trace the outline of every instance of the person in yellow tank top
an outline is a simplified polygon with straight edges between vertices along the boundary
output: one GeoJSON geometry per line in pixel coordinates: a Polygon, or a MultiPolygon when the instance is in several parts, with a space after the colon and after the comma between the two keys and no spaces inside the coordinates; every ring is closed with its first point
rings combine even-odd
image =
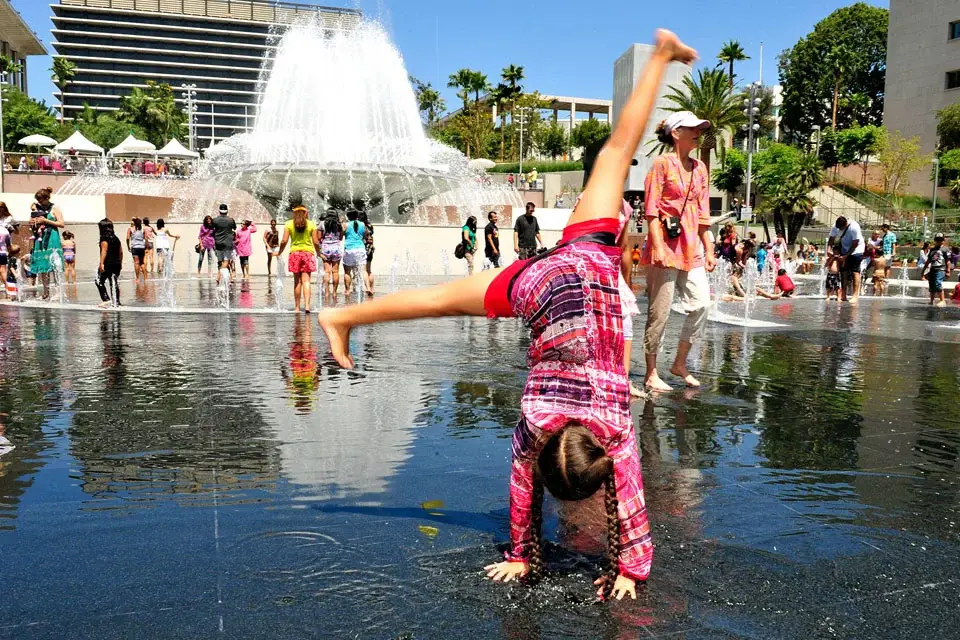
{"type": "Polygon", "coordinates": [[[319,252],[319,246],[320,242],[315,223],[309,219],[308,212],[305,206],[298,206],[293,209],[293,219],[285,223],[283,237],[280,243],[278,255],[282,254],[288,243],[290,244],[290,255],[288,259],[288,267],[290,272],[294,277],[294,289],[295,311],[299,312],[302,298],[305,313],[310,313],[311,295],[311,274],[317,270],[316,256],[319,252]]]}

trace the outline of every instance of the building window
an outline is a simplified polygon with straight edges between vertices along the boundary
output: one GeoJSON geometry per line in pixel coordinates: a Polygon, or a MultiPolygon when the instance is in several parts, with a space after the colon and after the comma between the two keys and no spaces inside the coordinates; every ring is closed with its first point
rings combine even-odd
{"type": "Polygon", "coordinates": [[[960,38],[960,21],[955,21],[950,23],[949,28],[949,39],[952,40],[960,38]]]}
{"type": "Polygon", "coordinates": [[[960,70],[953,71],[947,72],[946,77],[946,89],[953,89],[960,88],[960,70]]]}

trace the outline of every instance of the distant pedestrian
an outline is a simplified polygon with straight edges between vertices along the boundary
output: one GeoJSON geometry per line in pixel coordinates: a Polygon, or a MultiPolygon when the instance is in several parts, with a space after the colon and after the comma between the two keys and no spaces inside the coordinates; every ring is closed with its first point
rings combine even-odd
{"type": "Polygon", "coordinates": [[[63,236],[62,244],[64,267],[64,278],[66,283],[76,283],[75,261],[76,255],[76,243],[74,234],[69,231],[64,231],[63,236]]]}
{"type": "Polygon", "coordinates": [[[267,257],[267,262],[268,276],[272,275],[272,263],[275,258],[279,259],[278,252],[280,236],[277,227],[277,223],[276,219],[271,219],[269,228],[264,235],[264,241],[267,257]]]}
{"type": "Polygon", "coordinates": [[[227,203],[221,203],[219,207],[219,215],[213,219],[214,239],[214,249],[218,264],[217,282],[219,283],[222,269],[229,269],[234,259],[235,234],[237,227],[235,220],[228,215],[229,209],[227,203]]]}
{"type": "Polygon", "coordinates": [[[123,256],[121,243],[115,233],[113,222],[105,218],[98,223],[99,231],[99,258],[98,269],[95,283],[102,301],[100,306],[104,308],[114,304],[119,307],[119,278],[122,267],[123,256]]]}
{"type": "MultiPolygon", "coordinates": [[[[863,260],[866,244],[860,225],[855,220],[848,220],[842,216],[837,218],[834,228],[830,232],[829,239],[837,238],[839,246],[839,259],[842,285],[840,293],[842,301],[848,301],[848,290],[850,293],[849,302],[858,303],[861,287],[861,264],[863,260]]],[[[834,250],[838,250],[835,245],[834,250]]]]}
{"type": "Polygon", "coordinates": [[[154,241],[155,231],[151,225],[149,218],[143,217],[142,222],[146,247],[144,264],[145,262],[145,272],[153,273],[154,269],[154,252],[155,254],[154,241]]]}
{"type": "Polygon", "coordinates": [[[934,246],[929,251],[921,276],[927,278],[930,297],[930,305],[934,305],[935,299],[938,306],[945,306],[943,287],[943,281],[949,277],[951,270],[951,264],[948,250],[943,246],[945,238],[943,233],[939,232],[934,236],[934,246]]]}
{"type": "Polygon", "coordinates": [[[367,283],[367,293],[372,296],[374,292],[374,276],[372,273],[372,262],[375,250],[374,241],[374,228],[368,219],[367,211],[360,211],[358,218],[366,226],[366,233],[364,237],[364,244],[366,251],[366,262],[365,267],[367,283]]]}
{"type": "Polygon", "coordinates": [[[180,237],[167,229],[165,222],[162,218],[157,220],[156,233],[154,243],[157,259],[157,273],[163,273],[166,267],[167,259],[168,255],[172,257],[176,242],[180,237]],[[172,237],[173,243],[169,242],[172,237]]]}
{"type": "Polygon", "coordinates": [[[214,252],[215,242],[213,220],[212,216],[208,215],[204,217],[198,235],[198,242],[196,249],[199,256],[197,270],[197,275],[200,276],[205,255],[206,256],[208,273],[209,274],[211,270],[211,266],[214,259],[214,252]]]}
{"type": "Polygon", "coordinates": [[[293,209],[293,219],[286,222],[283,237],[279,246],[279,254],[283,252],[289,241],[290,245],[290,253],[288,261],[288,268],[294,279],[295,311],[299,312],[302,303],[305,313],[311,313],[311,276],[317,269],[316,256],[320,249],[319,245],[320,241],[315,223],[310,220],[307,208],[301,205],[293,209]]]}
{"type": "Polygon", "coordinates": [[[134,271],[135,281],[139,281],[142,275],[144,283],[146,280],[146,271],[144,262],[146,250],[146,244],[142,222],[140,218],[135,217],[131,220],[131,224],[128,228],[126,239],[126,245],[132,256],[134,267],[134,271]]]}
{"type": "Polygon", "coordinates": [[[323,262],[323,293],[329,297],[331,303],[336,299],[340,280],[340,267],[343,257],[342,243],[343,239],[343,227],[337,211],[329,211],[326,215],[319,230],[320,244],[320,255],[323,262]]]}
{"type": "Polygon", "coordinates": [[[236,250],[239,260],[243,279],[249,279],[249,258],[252,253],[252,244],[251,237],[257,230],[255,224],[250,220],[245,220],[236,232],[236,250]]]}
{"type": "Polygon", "coordinates": [[[536,206],[533,202],[527,202],[524,215],[517,218],[514,228],[514,248],[519,260],[535,257],[538,246],[543,246],[543,242],[538,221],[534,214],[536,206]]]}
{"type": "Polygon", "coordinates": [[[898,240],[896,234],[891,229],[889,223],[885,223],[881,225],[882,237],[882,246],[885,257],[886,255],[891,261],[896,254],[898,246],[898,240]]]}
{"type": "Polygon", "coordinates": [[[474,269],[474,258],[477,248],[477,242],[476,233],[478,224],[477,217],[470,215],[461,230],[461,242],[463,246],[464,254],[464,258],[467,262],[467,274],[472,276],[474,269]]]}
{"type": "Polygon", "coordinates": [[[363,286],[358,280],[362,276],[367,286],[367,293],[370,294],[369,279],[365,271],[366,255],[366,248],[364,241],[367,231],[366,225],[359,220],[359,211],[350,209],[347,213],[347,222],[343,225],[344,235],[344,253],[343,260],[345,287],[345,293],[348,297],[353,291],[354,286],[363,286]]]}
{"type": "Polygon", "coordinates": [[[485,262],[483,268],[485,270],[489,268],[501,268],[501,258],[499,240],[498,214],[495,210],[488,213],[488,223],[485,227],[484,231],[485,249],[485,262]]]}

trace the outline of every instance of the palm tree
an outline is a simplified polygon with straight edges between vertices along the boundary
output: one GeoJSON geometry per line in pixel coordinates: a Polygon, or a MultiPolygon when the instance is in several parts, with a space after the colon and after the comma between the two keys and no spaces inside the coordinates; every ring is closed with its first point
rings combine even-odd
{"type": "Polygon", "coordinates": [[[840,107],[850,110],[852,121],[855,126],[866,124],[866,116],[872,104],[870,97],[862,93],[852,93],[840,99],[840,107]]]}
{"type": "Polygon", "coordinates": [[[480,96],[481,92],[485,92],[489,90],[490,86],[487,76],[479,71],[472,71],[469,88],[474,94],[474,102],[479,105],[480,96]]]}
{"type": "Polygon", "coordinates": [[[446,109],[446,105],[445,101],[437,90],[433,88],[431,83],[424,83],[411,76],[411,82],[413,85],[418,106],[422,118],[426,120],[425,124],[430,127],[436,124],[440,113],[446,109]]]}
{"type": "Polygon", "coordinates": [[[506,106],[511,100],[513,95],[512,90],[509,86],[503,83],[499,83],[491,92],[491,99],[497,104],[500,121],[501,139],[499,158],[501,162],[504,160],[505,148],[506,106]]]}
{"type": "Polygon", "coordinates": [[[727,63],[729,66],[729,87],[732,93],[734,86],[734,63],[749,59],[744,50],[738,41],[732,40],[725,43],[722,47],[717,59],[722,63],[727,63]]]}
{"type": "Polygon", "coordinates": [[[525,67],[511,64],[501,70],[501,78],[503,82],[510,90],[509,94],[510,114],[511,123],[515,121],[516,99],[523,93],[523,88],[520,83],[525,79],[524,68],[525,67]]]}
{"type": "Polygon", "coordinates": [[[837,120],[837,112],[839,100],[841,82],[849,75],[853,61],[854,55],[850,48],[845,45],[838,45],[833,47],[827,55],[827,64],[832,73],[834,82],[834,91],[832,111],[832,127],[836,130],[837,120]]]}
{"type": "Polygon", "coordinates": [[[773,212],[775,229],[786,237],[789,244],[794,245],[808,214],[813,211],[814,203],[808,194],[822,184],[824,176],[822,163],[815,154],[809,153],[802,155],[781,184],[777,186],[770,200],[770,207],[773,212]],[[785,216],[790,217],[785,221],[785,216]]]}
{"type": "Polygon", "coordinates": [[[463,102],[463,112],[467,111],[469,104],[469,94],[472,78],[472,71],[466,68],[462,68],[449,76],[447,87],[460,89],[456,94],[463,102]]]}
{"type": "Polygon", "coordinates": [[[719,147],[721,154],[723,150],[722,132],[733,132],[745,120],[739,101],[729,89],[726,74],[722,69],[700,69],[696,81],[689,75],[683,78],[683,87],[670,86],[671,93],[665,96],[667,100],[673,102],[675,106],[667,107],[671,111],[691,111],[699,118],[709,120],[712,126],[702,134],[700,145],[700,157],[709,172],[711,164],[711,153],[719,147]]]}
{"type": "MultiPolygon", "coordinates": [[[[70,82],[76,74],[76,65],[69,60],[61,56],[57,56],[53,58],[53,63],[50,69],[52,73],[51,79],[58,88],[62,94],[70,82]]],[[[61,94],[60,117],[60,123],[63,124],[64,118],[64,100],[61,94]]]]}

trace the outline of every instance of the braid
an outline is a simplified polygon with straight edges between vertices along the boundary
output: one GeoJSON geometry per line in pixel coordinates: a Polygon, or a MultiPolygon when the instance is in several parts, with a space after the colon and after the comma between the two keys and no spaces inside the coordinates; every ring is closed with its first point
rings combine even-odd
{"type": "Polygon", "coordinates": [[[604,587],[604,598],[609,596],[619,572],[620,538],[620,523],[618,511],[618,502],[614,475],[612,471],[605,481],[605,500],[608,544],[607,557],[609,565],[607,580],[604,587]]]}
{"type": "Polygon", "coordinates": [[[532,546],[530,552],[530,582],[534,584],[542,579],[543,575],[542,544],[542,506],[544,495],[544,486],[538,474],[534,472],[531,510],[532,546]]]}

